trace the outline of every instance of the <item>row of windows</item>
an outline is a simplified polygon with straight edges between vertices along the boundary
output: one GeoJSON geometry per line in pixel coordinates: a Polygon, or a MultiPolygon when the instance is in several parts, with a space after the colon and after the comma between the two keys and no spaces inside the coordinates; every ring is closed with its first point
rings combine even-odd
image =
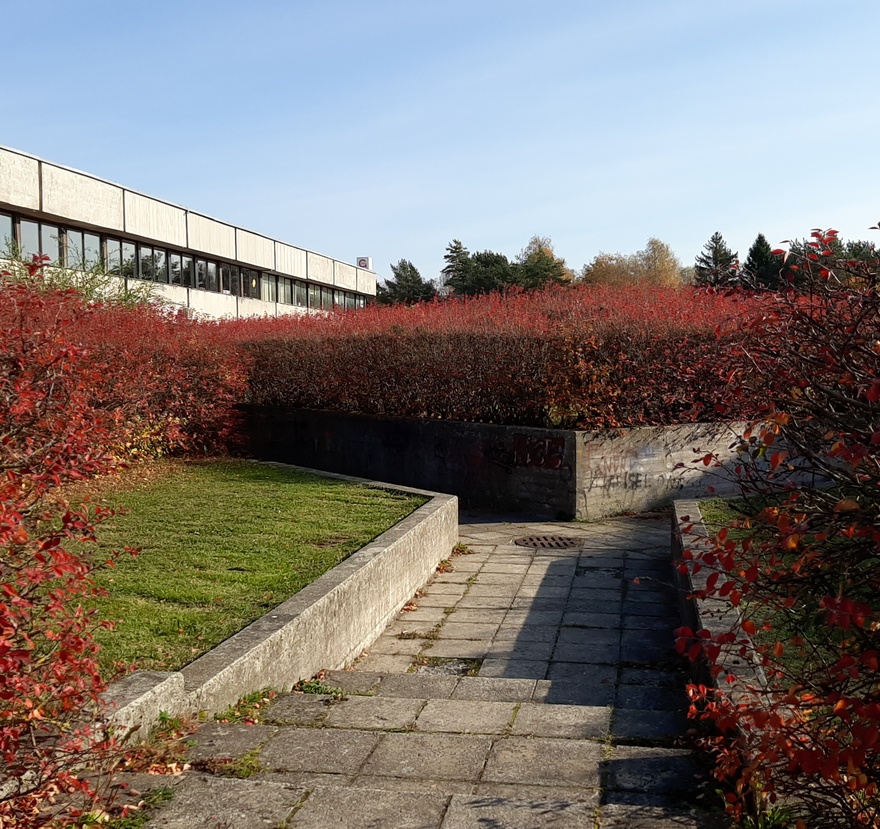
{"type": "Polygon", "coordinates": [[[336,306],[349,308],[364,307],[366,300],[364,296],[333,288],[135,242],[16,216],[0,212],[0,252],[10,242],[14,242],[23,256],[48,255],[49,262],[86,270],[103,265],[110,273],[121,276],[257,299],[308,308],[329,310],[336,306]]]}

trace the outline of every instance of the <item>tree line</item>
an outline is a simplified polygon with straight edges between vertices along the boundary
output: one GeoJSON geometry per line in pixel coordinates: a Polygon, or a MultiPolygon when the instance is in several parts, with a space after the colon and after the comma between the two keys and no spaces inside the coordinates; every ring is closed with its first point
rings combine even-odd
{"type": "MultiPolygon", "coordinates": [[[[684,267],[667,244],[656,238],[649,238],[644,249],[631,254],[601,252],[576,273],[555,253],[550,237],[533,236],[523,250],[512,260],[502,253],[489,250],[471,252],[456,238],[446,246],[445,263],[438,280],[425,280],[410,260],[402,259],[391,265],[392,277],[377,286],[377,301],[383,304],[412,303],[449,295],[470,296],[514,288],[529,290],[575,282],[594,284],[670,286],[692,284],[700,287],[745,288],[756,290],[774,290],[799,281],[797,262],[810,254],[809,240],[790,241],[788,256],[773,249],[763,233],[759,233],[749,250],[745,262],[741,262],[738,253],[730,248],[720,232],[714,232],[690,267],[684,267]]],[[[836,240],[834,255],[841,259],[856,261],[876,260],[880,255],[874,243],[861,240],[850,241],[836,240]]]]}

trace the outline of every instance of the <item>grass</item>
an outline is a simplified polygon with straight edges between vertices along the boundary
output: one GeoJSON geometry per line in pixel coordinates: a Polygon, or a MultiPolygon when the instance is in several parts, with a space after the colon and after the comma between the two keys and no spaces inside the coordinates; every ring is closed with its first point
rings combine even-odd
{"type": "Polygon", "coordinates": [[[103,669],[109,671],[114,663],[136,664],[141,669],[177,670],[301,589],[418,507],[423,498],[315,476],[290,469],[234,460],[202,462],[166,462],[101,482],[98,489],[90,488],[91,500],[124,508],[126,514],[117,514],[99,527],[99,545],[109,551],[134,546],[141,548],[138,557],[121,556],[115,566],[99,573],[98,580],[110,594],[97,604],[101,617],[117,621],[115,630],[98,632],[103,669]]]}

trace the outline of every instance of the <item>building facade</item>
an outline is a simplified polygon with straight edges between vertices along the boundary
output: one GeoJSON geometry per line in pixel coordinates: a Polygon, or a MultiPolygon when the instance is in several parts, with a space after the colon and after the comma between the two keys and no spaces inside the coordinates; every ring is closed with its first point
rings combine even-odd
{"type": "Polygon", "coordinates": [[[13,149],[0,147],[0,253],[11,245],[23,255],[43,254],[53,263],[87,269],[97,266],[122,279],[149,281],[163,300],[203,317],[277,316],[320,309],[363,307],[376,292],[376,273],[209,217],[205,215],[13,149]]]}

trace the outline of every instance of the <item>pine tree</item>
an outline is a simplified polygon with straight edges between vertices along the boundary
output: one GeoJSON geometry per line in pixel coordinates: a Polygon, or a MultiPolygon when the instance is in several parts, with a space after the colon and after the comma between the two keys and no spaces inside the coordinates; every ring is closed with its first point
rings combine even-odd
{"type": "Polygon", "coordinates": [[[774,289],[780,287],[782,280],[780,273],[782,267],[782,263],[779,257],[772,254],[772,249],[764,235],[759,233],[749,251],[743,270],[745,279],[750,286],[759,288],[774,289]]]}
{"type": "Polygon", "coordinates": [[[695,264],[695,284],[703,286],[729,285],[737,282],[739,278],[738,256],[736,252],[731,251],[720,232],[715,232],[703,247],[703,252],[696,257],[695,264]]]}
{"type": "Polygon", "coordinates": [[[415,266],[408,260],[402,259],[395,265],[390,265],[393,277],[386,281],[385,285],[377,285],[377,301],[382,304],[404,303],[409,304],[421,301],[430,301],[436,295],[436,291],[432,283],[424,280],[415,266]]]}

